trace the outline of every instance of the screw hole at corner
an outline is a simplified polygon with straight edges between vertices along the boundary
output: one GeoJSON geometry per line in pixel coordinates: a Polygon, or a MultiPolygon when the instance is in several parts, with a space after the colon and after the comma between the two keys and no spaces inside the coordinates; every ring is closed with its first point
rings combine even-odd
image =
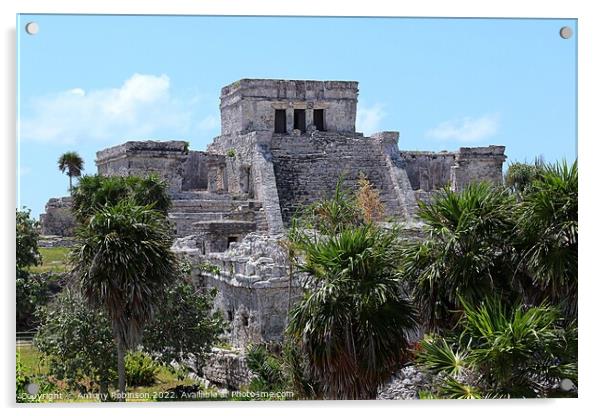
{"type": "Polygon", "coordinates": [[[25,25],[25,31],[30,35],[36,35],[39,31],[39,25],[35,22],[30,22],[25,25]]]}

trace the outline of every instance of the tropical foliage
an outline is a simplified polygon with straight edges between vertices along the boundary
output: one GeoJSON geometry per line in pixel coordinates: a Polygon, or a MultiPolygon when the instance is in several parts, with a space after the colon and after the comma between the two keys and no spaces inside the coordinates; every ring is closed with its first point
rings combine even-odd
{"type": "Polygon", "coordinates": [[[308,210],[309,215],[301,219],[300,223],[313,225],[314,232],[293,227],[290,236],[297,258],[303,258],[295,264],[297,271],[310,276],[305,295],[291,312],[287,333],[306,362],[308,371],[313,381],[320,386],[319,396],[330,398],[364,399],[375,397],[378,388],[403,361],[408,343],[408,335],[416,326],[415,313],[402,287],[397,268],[401,254],[397,229],[385,229],[363,221],[363,216],[350,195],[342,190],[339,183],[332,199],[320,201],[308,210]]]}
{"type": "Polygon", "coordinates": [[[412,287],[415,300],[425,310],[436,313],[427,320],[433,333],[426,335],[420,344],[417,362],[434,377],[434,390],[424,395],[451,398],[511,397],[541,397],[576,394],[576,390],[561,391],[560,382],[577,385],[577,297],[578,185],[577,164],[544,165],[540,163],[528,168],[521,166],[513,169],[514,181],[509,200],[507,191],[486,185],[473,186],[456,194],[445,192],[436,198],[430,206],[420,206],[420,214],[429,230],[424,242],[416,243],[407,250],[403,271],[412,287]],[[473,251],[461,251],[474,246],[465,243],[471,232],[487,246],[496,262],[481,261],[482,268],[456,267],[465,263],[455,261],[457,252],[471,259],[473,251]],[[478,211],[476,226],[464,228],[456,226],[473,215],[475,206],[483,207],[491,194],[508,202],[500,205],[507,212],[495,214],[496,221],[489,222],[490,227],[481,228],[477,225],[488,221],[487,212],[478,211]],[[468,286],[484,278],[490,282],[490,290],[477,294],[468,286]],[[454,319],[438,320],[437,311],[446,312],[456,310],[454,319]],[[448,220],[451,205],[460,207],[454,216],[458,221],[445,223],[441,218],[448,220]],[[520,169],[536,173],[523,180],[517,180],[520,169]],[[479,204],[466,203],[476,195],[479,204]]]}
{"type": "Polygon", "coordinates": [[[69,190],[72,191],[72,177],[80,177],[81,173],[84,168],[84,162],[80,155],[76,152],[70,151],[61,155],[58,160],[58,168],[62,173],[66,173],[69,178],[69,190]]]}
{"type": "Polygon", "coordinates": [[[155,384],[158,372],[159,372],[159,364],[154,361],[152,357],[140,351],[128,353],[125,358],[126,378],[126,382],[128,386],[150,386],[155,384]]]}
{"type": "Polygon", "coordinates": [[[446,189],[435,195],[430,204],[421,203],[418,215],[425,224],[425,238],[408,245],[401,254],[403,274],[412,287],[415,301],[426,325],[431,329],[452,327],[458,319],[458,312],[461,308],[460,296],[471,303],[496,293],[511,301],[515,299],[515,289],[512,284],[514,269],[511,261],[512,251],[511,239],[514,227],[512,213],[516,200],[507,190],[482,183],[470,185],[460,193],[446,189]]]}
{"type": "Polygon", "coordinates": [[[270,352],[267,345],[259,344],[252,344],[248,346],[246,353],[246,362],[249,369],[254,375],[249,386],[250,391],[263,391],[267,392],[274,391],[281,391],[286,389],[288,384],[287,377],[282,357],[275,353],[270,352]]]}
{"type": "Polygon", "coordinates": [[[77,232],[78,243],[72,252],[73,275],[82,292],[83,296],[90,305],[104,310],[109,318],[117,346],[119,389],[121,393],[125,393],[125,375],[124,358],[126,350],[133,348],[139,344],[145,326],[153,317],[168,288],[178,276],[177,262],[171,249],[172,235],[165,217],[151,207],[135,205],[131,200],[127,199],[112,206],[106,206],[98,209],[84,226],[80,227],[77,232]]]}
{"type": "Polygon", "coordinates": [[[24,209],[20,211],[16,209],[16,266],[18,270],[24,270],[29,267],[37,265],[41,263],[41,259],[38,247],[39,232],[37,228],[39,223],[30,217],[31,211],[24,209]]]}
{"type": "Polygon", "coordinates": [[[34,330],[39,322],[36,316],[36,308],[44,305],[50,301],[53,295],[60,290],[60,280],[58,276],[50,274],[32,274],[18,269],[16,281],[16,327],[18,332],[34,330]]]}
{"type": "Polygon", "coordinates": [[[194,289],[192,284],[183,280],[179,280],[166,290],[153,320],[147,325],[143,335],[143,350],[151,354],[159,363],[169,366],[175,363],[181,369],[201,375],[203,366],[212,346],[218,343],[219,339],[225,328],[225,324],[219,312],[213,312],[213,301],[216,295],[217,291],[200,292],[194,289]]]}
{"type": "Polygon", "coordinates": [[[154,174],[146,177],[130,176],[125,177],[117,176],[87,175],[81,178],[78,185],[72,190],[73,204],[72,210],[78,222],[83,223],[99,209],[108,206],[113,206],[124,200],[131,201],[133,205],[149,206],[166,216],[171,202],[167,190],[167,184],[154,174]]]}
{"type": "Polygon", "coordinates": [[[516,162],[510,164],[504,177],[505,185],[513,191],[519,194],[529,190],[533,182],[538,179],[545,165],[542,159],[538,157],[533,164],[516,162]]]}
{"type": "Polygon", "coordinates": [[[17,331],[28,331],[35,327],[36,322],[35,315],[35,310],[36,306],[46,303],[50,295],[50,291],[48,283],[48,276],[40,276],[30,273],[29,269],[41,263],[41,257],[39,252],[37,240],[39,236],[37,228],[37,222],[30,217],[30,210],[17,211],[16,216],[16,324],[17,331]]]}
{"type": "Polygon", "coordinates": [[[49,366],[49,373],[56,379],[65,382],[69,387],[81,392],[94,391],[101,393],[100,398],[107,400],[109,387],[116,379],[115,364],[117,356],[117,352],[113,337],[109,320],[105,311],[89,308],[78,291],[65,288],[49,306],[38,309],[38,316],[41,324],[34,339],[34,344],[38,350],[44,354],[49,366]]]}
{"type": "Polygon", "coordinates": [[[577,383],[577,345],[576,328],[563,322],[558,309],[547,305],[527,307],[522,305],[506,306],[499,298],[491,297],[475,306],[464,303],[464,313],[459,325],[460,336],[453,332],[450,337],[428,335],[420,342],[417,362],[434,375],[439,375],[432,387],[436,397],[451,398],[511,397],[538,397],[552,395],[559,390],[560,381],[566,378],[577,383]]]}
{"type": "Polygon", "coordinates": [[[564,162],[553,165],[548,165],[542,168],[539,178],[533,182],[530,189],[524,196],[523,202],[518,206],[516,231],[517,263],[521,270],[528,275],[536,290],[530,291],[530,302],[540,302],[546,299],[555,304],[560,304],[566,315],[574,319],[577,317],[578,223],[578,179],[577,162],[570,166],[564,162]]]}

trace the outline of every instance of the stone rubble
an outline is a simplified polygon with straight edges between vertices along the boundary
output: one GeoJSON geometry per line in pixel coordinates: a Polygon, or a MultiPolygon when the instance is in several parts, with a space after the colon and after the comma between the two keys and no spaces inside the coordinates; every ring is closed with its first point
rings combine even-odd
{"type": "Polygon", "coordinates": [[[388,383],[379,389],[377,400],[406,400],[419,399],[419,391],[427,389],[430,384],[427,376],[416,367],[416,366],[410,365],[403,368],[393,375],[388,383]]]}

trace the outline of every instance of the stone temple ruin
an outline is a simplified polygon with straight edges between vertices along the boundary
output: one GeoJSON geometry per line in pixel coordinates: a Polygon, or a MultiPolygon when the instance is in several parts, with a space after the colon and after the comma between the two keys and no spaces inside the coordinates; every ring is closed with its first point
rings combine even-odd
{"type": "MultiPolygon", "coordinates": [[[[216,305],[230,322],[230,341],[236,347],[250,342],[281,340],[289,298],[299,293],[298,287],[289,288],[287,259],[278,243],[278,236],[282,235],[297,210],[333,192],[338,178],[344,176],[344,185],[353,189],[362,173],[378,190],[385,207],[385,216],[419,228],[414,219],[418,200],[428,200],[434,191],[448,185],[454,190],[460,190],[470,182],[481,181],[501,182],[505,146],[463,147],[454,152],[399,151],[398,145],[399,133],[391,131],[376,133],[368,137],[355,130],[358,83],[351,81],[322,81],[242,79],[223,88],[221,92],[221,135],[215,138],[205,151],[191,150],[186,141],[131,141],[98,152],[96,161],[99,175],[139,175],[158,174],[168,182],[172,205],[169,214],[177,239],[173,249],[190,259],[193,265],[214,264],[222,271],[217,275],[202,267],[195,268],[194,274],[200,286],[220,289],[216,305]]],[[[41,218],[43,234],[69,235],[73,225],[69,212],[69,198],[52,198],[41,218]]]]}

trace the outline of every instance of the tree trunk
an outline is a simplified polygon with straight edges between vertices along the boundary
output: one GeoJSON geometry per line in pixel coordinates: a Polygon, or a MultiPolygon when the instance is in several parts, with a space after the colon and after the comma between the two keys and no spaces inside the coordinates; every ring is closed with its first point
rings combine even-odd
{"type": "Polygon", "coordinates": [[[117,343],[118,367],[118,381],[119,397],[118,401],[121,401],[125,402],[126,385],[125,362],[125,347],[123,341],[118,336],[117,343]]]}
{"type": "Polygon", "coordinates": [[[108,385],[106,381],[102,379],[99,383],[99,390],[100,400],[101,402],[105,402],[109,401],[109,394],[108,385]]]}
{"type": "Polygon", "coordinates": [[[69,179],[69,191],[71,194],[72,190],[72,176],[70,175],[68,175],[69,179]]]}

